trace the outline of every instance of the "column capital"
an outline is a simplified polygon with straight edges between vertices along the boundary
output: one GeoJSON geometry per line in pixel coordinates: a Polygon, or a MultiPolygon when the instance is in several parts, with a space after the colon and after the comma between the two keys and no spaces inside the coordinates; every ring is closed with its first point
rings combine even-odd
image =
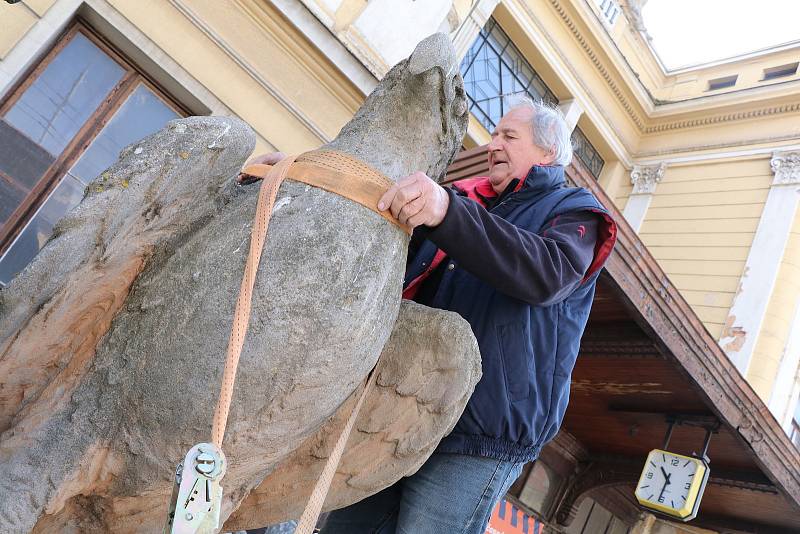
{"type": "Polygon", "coordinates": [[[646,166],[640,165],[634,165],[630,175],[633,186],[632,194],[650,194],[654,193],[656,186],[662,179],[666,168],[666,163],[662,162],[656,165],[650,165],[646,166]]]}
{"type": "Polygon", "coordinates": [[[770,163],[774,176],[773,185],[793,185],[800,184],[800,151],[792,151],[788,152],[774,152],[770,163]]]}

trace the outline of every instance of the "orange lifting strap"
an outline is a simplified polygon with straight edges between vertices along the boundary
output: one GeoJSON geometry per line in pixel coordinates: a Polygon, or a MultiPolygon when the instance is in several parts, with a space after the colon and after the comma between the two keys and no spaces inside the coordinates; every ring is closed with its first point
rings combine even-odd
{"type": "MultiPolygon", "coordinates": [[[[256,164],[245,167],[239,179],[263,179],[258,199],[255,220],[251,234],[251,244],[236,305],[232,329],[229,341],[219,398],[214,415],[212,431],[212,443],[221,449],[232,397],[234,380],[250,317],[252,291],[261,256],[274,203],[281,183],[287,178],[305,183],[348,198],[374,211],[410,235],[411,229],[399,223],[388,210],[379,212],[377,205],[379,199],[393,183],[390,179],[361,162],[345,154],[329,150],[320,150],[305,153],[297,157],[288,157],[274,166],[256,164]]],[[[375,379],[374,369],[344,427],[316,485],[296,530],[296,534],[310,534],[313,530],[353,425],[365,398],[375,379]]]]}

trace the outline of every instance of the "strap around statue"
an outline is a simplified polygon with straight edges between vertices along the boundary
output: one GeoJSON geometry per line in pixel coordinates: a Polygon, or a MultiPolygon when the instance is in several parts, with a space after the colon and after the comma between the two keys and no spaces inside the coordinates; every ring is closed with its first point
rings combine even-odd
{"type": "MultiPolygon", "coordinates": [[[[360,204],[374,211],[410,235],[412,229],[401,224],[393,216],[389,210],[379,211],[376,207],[381,196],[394,184],[389,178],[360,161],[346,154],[330,150],[318,150],[301,154],[288,168],[286,178],[308,184],[342,196],[360,204]]],[[[265,178],[273,166],[261,164],[245,166],[239,178],[240,183],[265,178]]]]}
{"type": "MultiPolygon", "coordinates": [[[[287,178],[306,183],[343,196],[371,209],[408,233],[411,229],[401,224],[387,211],[378,211],[377,202],[392,184],[391,180],[354,158],[334,151],[313,151],[297,157],[289,156],[274,166],[264,165],[252,165],[243,169],[239,179],[255,178],[264,180],[259,193],[249,252],[235,308],[232,328],[226,355],[220,392],[213,419],[211,443],[198,444],[190,450],[178,471],[166,531],[175,534],[179,532],[205,533],[216,532],[219,527],[222,493],[221,480],[225,473],[226,461],[221,449],[233,394],[234,381],[249,322],[253,289],[276,197],[283,180],[287,178]],[[188,495],[194,490],[192,481],[201,478],[213,490],[208,507],[190,511],[181,503],[193,501],[188,495]]],[[[373,368],[346,423],[311,495],[297,527],[296,534],[311,534],[318,518],[353,426],[366,397],[377,377],[373,368]]]]}

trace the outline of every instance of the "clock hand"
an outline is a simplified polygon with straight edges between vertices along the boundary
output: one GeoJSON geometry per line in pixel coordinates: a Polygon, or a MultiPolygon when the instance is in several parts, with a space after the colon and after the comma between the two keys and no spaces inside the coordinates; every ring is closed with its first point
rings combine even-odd
{"type": "Polygon", "coordinates": [[[665,478],[665,481],[658,498],[660,500],[666,488],[670,483],[670,474],[667,473],[663,468],[664,467],[660,467],[661,470],[665,478]]]}
{"type": "Polygon", "coordinates": [[[670,484],[670,482],[671,474],[669,474],[664,470],[663,466],[660,468],[665,478],[666,483],[664,484],[666,485],[670,484]]]}
{"type": "Polygon", "coordinates": [[[659,494],[658,498],[659,502],[664,492],[666,487],[669,483],[670,482],[666,481],[665,482],[659,494]]]}

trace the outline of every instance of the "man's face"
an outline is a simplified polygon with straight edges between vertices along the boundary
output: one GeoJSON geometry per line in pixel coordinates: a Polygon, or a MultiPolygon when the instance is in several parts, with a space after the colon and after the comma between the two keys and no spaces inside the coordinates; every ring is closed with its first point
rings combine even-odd
{"type": "Polygon", "coordinates": [[[503,116],[492,133],[492,141],[488,144],[489,174],[490,183],[495,192],[502,193],[513,178],[523,179],[533,165],[547,165],[553,162],[554,156],[551,151],[536,146],[533,141],[532,122],[533,112],[530,108],[521,107],[512,110],[503,116]]]}

